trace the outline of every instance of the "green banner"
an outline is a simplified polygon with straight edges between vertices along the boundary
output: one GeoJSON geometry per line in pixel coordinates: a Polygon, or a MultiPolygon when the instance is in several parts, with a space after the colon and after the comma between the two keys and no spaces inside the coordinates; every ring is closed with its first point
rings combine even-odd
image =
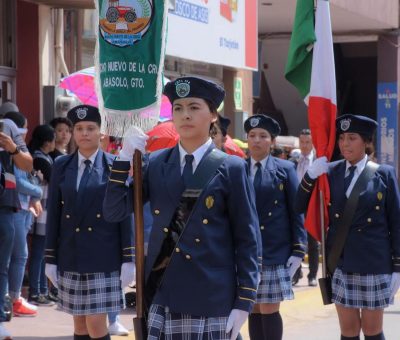
{"type": "Polygon", "coordinates": [[[166,7],[165,0],[96,0],[99,17],[99,26],[96,56],[96,68],[99,105],[106,122],[107,133],[111,135],[123,135],[129,126],[134,125],[146,129],[157,123],[161,93],[161,84],[165,47],[166,7]]]}

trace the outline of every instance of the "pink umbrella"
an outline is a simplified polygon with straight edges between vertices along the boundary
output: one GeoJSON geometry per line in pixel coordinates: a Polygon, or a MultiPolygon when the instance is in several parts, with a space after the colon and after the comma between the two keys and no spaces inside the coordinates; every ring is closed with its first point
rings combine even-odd
{"type": "Polygon", "coordinates": [[[98,99],[95,91],[95,87],[94,80],[95,74],[94,67],[90,67],[76,72],[68,76],[61,79],[59,86],[67,90],[77,97],[82,103],[94,106],[98,106],[98,99]]]}
{"type": "MultiPolygon", "coordinates": [[[[88,67],[90,68],[83,69],[61,79],[59,86],[60,87],[65,89],[73,95],[75,95],[82,103],[98,107],[98,100],[97,95],[95,89],[95,85],[94,81],[95,77],[95,67],[88,67]]],[[[162,99],[160,113],[160,120],[164,121],[172,119],[172,108],[170,102],[166,96],[162,95],[162,99]]],[[[170,81],[165,77],[164,77],[164,84],[170,81]]]]}

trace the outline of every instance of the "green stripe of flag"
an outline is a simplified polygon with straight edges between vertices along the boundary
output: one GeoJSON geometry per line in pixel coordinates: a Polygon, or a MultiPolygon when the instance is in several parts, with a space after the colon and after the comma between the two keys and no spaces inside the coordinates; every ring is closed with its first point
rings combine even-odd
{"type": "Polygon", "coordinates": [[[312,62],[312,45],[316,39],[314,29],[314,0],[297,0],[296,11],[295,17],[289,49],[287,62],[285,70],[285,78],[297,88],[303,98],[305,98],[308,94],[310,89],[312,62]]]}

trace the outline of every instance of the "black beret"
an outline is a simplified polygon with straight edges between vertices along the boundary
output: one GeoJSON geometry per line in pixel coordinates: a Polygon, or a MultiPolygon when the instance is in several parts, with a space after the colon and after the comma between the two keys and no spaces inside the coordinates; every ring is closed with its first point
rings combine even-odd
{"type": "Polygon", "coordinates": [[[348,114],[346,114],[336,118],[336,124],[337,134],[346,133],[356,133],[372,138],[373,135],[378,125],[376,121],[370,118],[364,116],[348,114]]]}
{"type": "Polygon", "coordinates": [[[254,128],[261,128],[266,130],[270,133],[272,137],[275,137],[279,135],[281,131],[280,126],[278,122],[272,118],[266,115],[262,114],[257,114],[250,117],[245,121],[244,126],[245,132],[247,133],[254,128]]]}
{"type": "Polygon", "coordinates": [[[98,108],[93,106],[87,105],[80,105],[73,108],[68,112],[67,117],[72,123],[74,125],[77,123],[84,121],[89,121],[93,122],[98,123],[99,127],[101,124],[101,117],[98,108]]]}
{"type": "Polygon", "coordinates": [[[218,115],[218,124],[222,133],[223,136],[226,136],[228,128],[231,122],[232,121],[228,118],[224,117],[220,115],[218,115]]]}
{"type": "Polygon", "coordinates": [[[182,77],[166,84],[164,88],[164,93],[168,98],[172,104],[177,99],[189,97],[200,98],[205,99],[211,102],[215,107],[216,110],[220,105],[224,99],[225,94],[225,90],[219,85],[211,81],[196,77],[182,77]]]}

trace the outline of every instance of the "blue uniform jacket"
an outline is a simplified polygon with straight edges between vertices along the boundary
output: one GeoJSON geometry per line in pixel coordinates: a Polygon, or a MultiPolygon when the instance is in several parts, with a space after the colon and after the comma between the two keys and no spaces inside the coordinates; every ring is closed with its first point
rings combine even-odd
{"type": "MultiPolygon", "coordinates": [[[[292,162],[276,158],[270,155],[267,160],[265,168],[263,168],[261,184],[262,188],[260,191],[261,196],[256,198],[262,202],[257,202],[259,220],[263,251],[263,265],[272,265],[285,264],[291,255],[303,258],[305,254],[307,246],[307,234],[303,225],[303,215],[296,212],[294,208],[295,196],[298,185],[298,181],[294,165],[292,162]]],[[[250,158],[247,163],[250,167],[250,158]]]]}
{"type": "Polygon", "coordinates": [[[121,222],[111,223],[104,220],[102,211],[103,201],[112,163],[112,160],[116,157],[99,150],[92,168],[85,193],[84,206],[76,206],[77,193],[76,186],[78,167],[78,153],[57,158],[53,166],[51,180],[49,186],[47,223],[46,224],[46,262],[58,265],[58,270],[82,273],[105,272],[120,270],[122,262],[132,262],[134,254],[134,236],[132,216],[127,214],[121,222]]]}
{"type": "MultiPolygon", "coordinates": [[[[248,177],[245,161],[237,157],[229,155],[215,172],[198,199],[177,244],[168,266],[165,271],[162,283],[156,295],[157,300],[174,312],[202,316],[228,316],[233,307],[250,312],[255,301],[258,282],[257,278],[259,270],[261,253],[257,214],[254,202],[254,192],[248,177]]],[[[159,252],[184,189],[181,174],[178,145],[172,149],[167,149],[151,154],[144,168],[143,183],[143,193],[144,203],[149,199],[154,219],[145,267],[147,279],[159,252]]],[[[115,161],[104,204],[104,210],[108,219],[115,221],[123,218],[132,211],[132,188],[128,188],[125,184],[128,174],[129,162],[115,161]]],[[[207,152],[218,152],[212,144],[207,152]]]]}
{"type": "MultiPolygon", "coordinates": [[[[400,196],[394,168],[387,165],[380,165],[374,176],[369,182],[365,190],[361,192],[355,213],[338,266],[344,272],[367,274],[387,274],[400,271],[400,196]]],[[[346,166],[346,162],[342,160],[330,164],[328,173],[331,195],[331,200],[329,204],[329,228],[327,238],[327,253],[331,248],[336,231],[340,227],[337,223],[343,211],[347,199],[344,190],[344,181],[346,166]]],[[[296,201],[297,209],[305,212],[315,183],[306,173],[299,187],[296,201]]]]}

